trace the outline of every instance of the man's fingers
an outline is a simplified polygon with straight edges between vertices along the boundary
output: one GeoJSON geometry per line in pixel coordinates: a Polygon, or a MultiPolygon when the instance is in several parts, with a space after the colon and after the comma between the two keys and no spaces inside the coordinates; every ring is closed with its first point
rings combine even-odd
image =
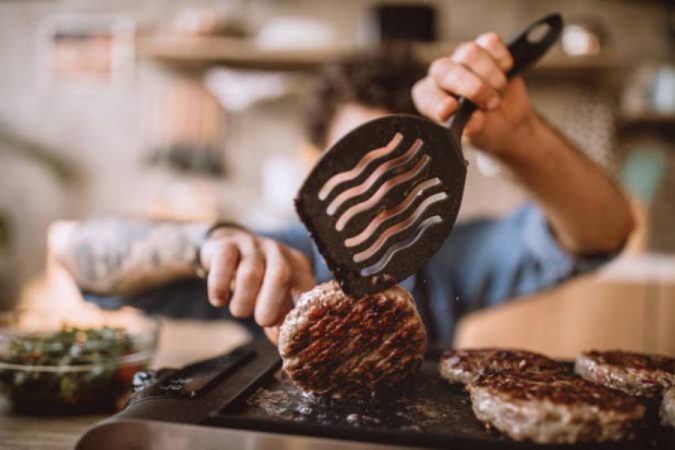
{"type": "Polygon", "coordinates": [[[287,261],[280,245],[272,240],[264,240],[261,246],[265,256],[265,273],[255,306],[255,311],[254,316],[257,323],[263,327],[267,327],[277,324],[283,311],[290,300],[289,295],[293,278],[293,274],[290,265],[287,261]]]}
{"type": "Polygon", "coordinates": [[[499,91],[503,90],[507,84],[507,80],[505,75],[498,63],[491,55],[491,54],[475,42],[467,42],[457,47],[449,59],[455,62],[461,64],[490,85],[494,90],[499,91]]]}
{"type": "Polygon", "coordinates": [[[306,256],[302,253],[296,250],[287,248],[286,250],[287,260],[290,264],[293,276],[292,291],[292,293],[302,293],[310,290],[315,287],[316,283],[311,264],[306,256]]]}
{"type": "Polygon", "coordinates": [[[499,104],[501,99],[499,94],[507,85],[508,81],[504,72],[508,70],[513,63],[510,53],[499,37],[492,32],[481,36],[474,42],[468,42],[459,46],[450,57],[439,58],[432,63],[427,77],[417,82],[412,91],[412,95],[419,112],[432,119],[441,122],[446,120],[457,109],[457,101],[455,97],[466,97],[483,109],[495,109],[499,104]]]}
{"type": "Polygon", "coordinates": [[[244,232],[220,235],[217,239],[206,242],[201,251],[201,259],[205,269],[209,270],[208,281],[208,289],[209,301],[215,306],[223,306],[229,301],[229,309],[232,316],[238,318],[247,318],[253,316],[258,324],[263,327],[269,327],[281,324],[284,318],[293,306],[292,295],[311,289],[315,284],[311,265],[306,257],[300,252],[272,240],[263,238],[244,232]]]}
{"type": "Polygon", "coordinates": [[[412,92],[412,97],[419,112],[432,120],[439,122],[444,122],[457,110],[457,100],[446,92],[439,88],[433,78],[427,77],[415,83],[412,92]]]}
{"type": "Polygon", "coordinates": [[[513,59],[511,54],[506,45],[496,33],[491,32],[480,35],[475,42],[481,47],[487,51],[493,59],[499,66],[502,72],[506,73],[513,67],[513,59]]]}
{"type": "Polygon", "coordinates": [[[275,345],[277,346],[280,332],[280,328],[286,316],[291,310],[293,306],[291,301],[285,301],[282,305],[281,313],[280,313],[278,321],[273,326],[263,327],[263,329],[268,339],[275,345]]]}
{"type": "Polygon", "coordinates": [[[477,110],[473,112],[471,117],[467,123],[464,129],[464,136],[470,137],[475,135],[481,132],[484,126],[485,122],[485,114],[481,111],[477,110]]]}
{"type": "Polygon", "coordinates": [[[278,341],[280,332],[280,328],[279,326],[276,326],[272,327],[267,327],[263,328],[264,332],[269,340],[276,346],[277,344],[278,346],[278,341]]]}
{"type": "Polygon", "coordinates": [[[265,270],[265,260],[263,255],[256,242],[252,237],[247,236],[240,239],[238,243],[240,254],[240,261],[237,268],[236,278],[234,291],[230,305],[230,311],[233,316],[239,318],[244,318],[249,317],[253,314],[254,308],[265,270]]]}
{"type": "Polygon", "coordinates": [[[208,264],[209,269],[207,281],[209,302],[216,307],[222,307],[227,303],[229,295],[232,277],[236,267],[239,256],[239,251],[235,245],[226,243],[213,249],[208,264]]]}
{"type": "Polygon", "coordinates": [[[291,295],[301,293],[311,289],[316,284],[309,261],[304,255],[296,250],[284,247],[273,241],[266,241],[263,245],[266,259],[266,272],[255,307],[255,319],[258,324],[265,327],[281,323],[283,319],[292,307],[291,295]]]}
{"type": "Polygon", "coordinates": [[[449,58],[439,58],[431,65],[429,73],[439,87],[444,90],[457,96],[462,96],[467,98],[483,109],[493,109],[499,105],[500,99],[498,92],[479,76],[463,65],[454,61],[449,58]]]}

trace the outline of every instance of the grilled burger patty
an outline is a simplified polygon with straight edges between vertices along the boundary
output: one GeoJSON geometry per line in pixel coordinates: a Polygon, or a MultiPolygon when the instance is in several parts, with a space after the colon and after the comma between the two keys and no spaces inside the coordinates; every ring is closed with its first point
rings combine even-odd
{"type": "Polygon", "coordinates": [[[660,409],[660,417],[662,425],[667,426],[675,427],[675,386],[671,387],[664,393],[660,409]]]}
{"type": "Polygon", "coordinates": [[[411,295],[401,287],[395,286],[384,291],[356,299],[345,294],[335,281],[319,285],[302,295],[295,307],[287,316],[281,327],[278,346],[283,362],[283,368],[293,382],[304,390],[315,394],[337,396],[372,393],[398,384],[417,370],[421,364],[426,350],[426,332],[411,295]]]}
{"type": "Polygon", "coordinates": [[[569,443],[594,441],[598,442],[623,439],[631,435],[632,430],[644,414],[645,407],[627,395],[573,376],[551,373],[485,370],[469,385],[473,411],[478,419],[496,428],[516,440],[530,439],[538,443],[569,443]]]}
{"type": "Polygon", "coordinates": [[[664,390],[675,384],[675,359],[658,355],[643,354],[620,351],[593,351],[584,352],[578,356],[575,363],[575,372],[585,379],[611,388],[618,389],[635,396],[654,397],[661,395],[664,390]]]}
{"type": "Polygon", "coordinates": [[[490,348],[479,348],[481,349],[449,350],[444,352],[439,361],[439,370],[442,377],[453,383],[469,384],[484,370],[513,370],[539,373],[546,372],[563,374],[567,372],[566,367],[561,363],[537,353],[520,350],[513,350],[490,348]]]}

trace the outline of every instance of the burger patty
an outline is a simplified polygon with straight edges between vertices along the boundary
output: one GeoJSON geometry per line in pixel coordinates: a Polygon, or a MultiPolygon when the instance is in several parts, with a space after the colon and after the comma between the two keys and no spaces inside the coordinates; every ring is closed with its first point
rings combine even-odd
{"type": "Polygon", "coordinates": [[[577,358],[575,364],[575,372],[585,379],[614,389],[618,389],[635,396],[652,397],[660,396],[664,391],[675,384],[675,359],[664,356],[617,351],[597,351],[593,350],[581,353],[577,358]]]}
{"type": "Polygon", "coordinates": [[[635,426],[643,417],[646,408],[628,395],[594,384],[573,376],[550,373],[485,370],[468,386],[475,415],[480,420],[517,440],[529,439],[538,443],[566,443],[619,440],[630,436],[635,426]]]}
{"type": "Polygon", "coordinates": [[[480,349],[452,350],[445,351],[439,361],[439,370],[442,377],[453,383],[469,384],[484,370],[513,370],[540,373],[545,372],[565,374],[567,370],[563,364],[537,353],[520,350],[513,350],[490,348],[482,348],[480,349]]]}
{"type": "Polygon", "coordinates": [[[394,386],[410,376],[421,366],[426,349],[426,332],[411,295],[401,287],[395,286],[384,291],[358,298],[346,295],[335,281],[319,285],[302,295],[294,309],[289,313],[281,327],[278,346],[283,362],[283,368],[293,382],[304,390],[315,394],[335,397],[358,394],[370,394],[394,386]]]}
{"type": "Polygon", "coordinates": [[[660,409],[660,417],[662,425],[667,426],[675,427],[675,386],[671,387],[664,393],[660,409]]]}

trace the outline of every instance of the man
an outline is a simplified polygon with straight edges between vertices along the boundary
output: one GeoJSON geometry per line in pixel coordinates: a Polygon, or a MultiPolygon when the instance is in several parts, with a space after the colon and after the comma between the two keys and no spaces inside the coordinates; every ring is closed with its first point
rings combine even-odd
{"type": "MultiPolygon", "coordinates": [[[[474,146],[492,155],[513,173],[514,178],[529,191],[538,205],[527,205],[502,220],[488,220],[456,225],[451,235],[434,257],[402,285],[413,293],[431,339],[450,343],[455,323],[462,313],[557,284],[577,273],[594,268],[620,250],[634,226],[629,205],[619,188],[532,109],[521,77],[508,81],[505,76],[513,61],[503,41],[492,32],[457,47],[450,56],[438,59],[420,73],[412,60],[395,52],[330,66],[323,75],[309,109],[309,134],[318,148],[326,148],[358,124],[390,112],[413,112],[414,106],[421,114],[442,123],[456,111],[458,95],[467,97],[479,106],[467,125],[464,137],[474,146]]],[[[104,307],[127,303],[146,310],[178,316],[225,317],[227,304],[231,315],[266,328],[278,325],[292,306],[292,297],[331,276],[302,226],[260,235],[235,225],[198,223],[187,224],[124,220],[98,220],[79,225],[60,257],[85,293],[104,307]],[[195,278],[198,271],[207,272],[206,283],[195,278]]]]}

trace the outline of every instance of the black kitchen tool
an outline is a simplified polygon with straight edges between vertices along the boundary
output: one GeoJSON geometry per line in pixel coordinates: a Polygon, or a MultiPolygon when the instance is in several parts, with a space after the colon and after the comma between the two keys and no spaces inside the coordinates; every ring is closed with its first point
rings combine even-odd
{"type": "MultiPolygon", "coordinates": [[[[297,212],[345,293],[359,296],[383,290],[415,273],[422,264],[435,253],[445,240],[454,225],[461,202],[466,176],[466,164],[461,147],[462,130],[476,107],[472,102],[460,97],[458,110],[444,127],[422,117],[400,114],[386,116],[361,125],[343,137],[325,153],[304,182],[295,201],[297,212]]],[[[532,24],[509,43],[515,66],[506,74],[510,78],[523,71],[539,60],[558,38],[563,24],[560,14],[551,14],[532,24]]]]}

